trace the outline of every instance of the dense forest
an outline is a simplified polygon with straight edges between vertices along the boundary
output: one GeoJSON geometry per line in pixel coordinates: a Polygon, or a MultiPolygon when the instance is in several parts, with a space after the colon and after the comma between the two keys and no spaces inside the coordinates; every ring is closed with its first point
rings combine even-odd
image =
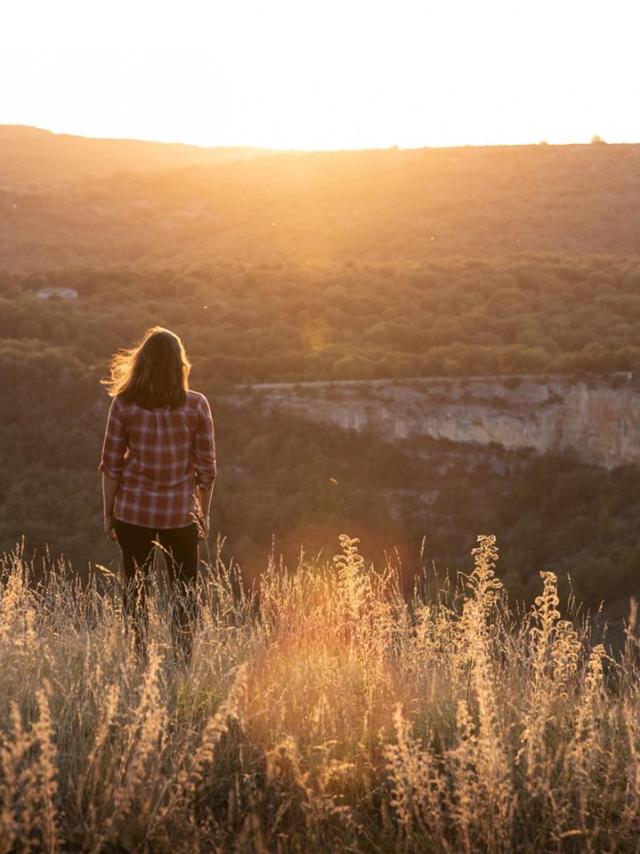
{"type": "Polygon", "coordinates": [[[127,267],[112,270],[48,269],[33,274],[0,272],[0,336],[41,340],[66,347],[82,360],[102,367],[112,351],[136,339],[150,322],[162,322],[183,335],[203,377],[216,384],[323,379],[355,379],[489,373],[607,371],[640,369],[640,258],[632,257],[530,255],[509,259],[445,259],[417,265],[298,266],[294,264],[252,269],[239,260],[221,268],[135,270],[127,267]],[[46,288],[69,288],[71,299],[61,298],[46,288]]]}
{"type": "Polygon", "coordinates": [[[97,149],[75,169],[63,165],[64,139],[50,158],[8,146],[0,175],[0,432],[4,476],[0,480],[0,549],[11,549],[24,534],[26,552],[63,554],[79,569],[89,561],[113,562],[115,549],[101,539],[98,460],[108,400],[99,383],[111,353],[136,341],[150,324],[167,325],[183,336],[194,365],[193,386],[210,396],[216,425],[220,470],[214,503],[214,528],[249,577],[263,567],[272,544],[289,558],[300,549],[334,549],[339,532],[360,536],[374,558],[384,552],[403,562],[407,584],[421,559],[442,568],[463,568],[477,533],[496,533],[502,548],[501,570],[512,593],[530,598],[542,568],[559,570],[565,594],[570,573],[577,596],[592,604],[637,592],[640,569],[640,475],[632,468],[606,472],[575,461],[416,440],[389,442],[263,411],[249,388],[259,382],[482,374],[602,372],[640,369],[640,284],[638,171],[640,146],[533,146],[475,149],[271,154],[212,165],[175,168],[174,152],[158,167],[162,149],[115,174],[97,149]],[[238,405],[238,383],[244,387],[245,402],[238,405]]]}

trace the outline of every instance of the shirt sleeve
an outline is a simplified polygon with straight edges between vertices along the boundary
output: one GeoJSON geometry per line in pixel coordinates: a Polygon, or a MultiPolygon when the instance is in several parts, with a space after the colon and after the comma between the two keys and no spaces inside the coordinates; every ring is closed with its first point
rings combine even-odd
{"type": "Polygon", "coordinates": [[[123,421],[120,402],[116,396],[112,400],[108,415],[100,463],[98,469],[113,480],[119,480],[123,468],[128,441],[125,425],[123,421]]]}
{"type": "Polygon", "coordinates": [[[210,407],[207,398],[203,396],[199,399],[197,427],[194,446],[195,454],[195,472],[197,484],[203,487],[207,487],[215,480],[217,473],[217,467],[213,420],[210,407]]]}

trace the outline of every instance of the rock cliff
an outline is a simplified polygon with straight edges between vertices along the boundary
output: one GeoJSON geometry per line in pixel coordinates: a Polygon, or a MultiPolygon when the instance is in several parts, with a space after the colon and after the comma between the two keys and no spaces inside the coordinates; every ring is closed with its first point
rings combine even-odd
{"type": "Polygon", "coordinates": [[[321,422],[357,430],[371,430],[388,440],[422,436],[478,445],[498,444],[507,450],[532,449],[538,452],[573,452],[579,460],[611,469],[619,466],[640,464],[640,388],[632,374],[617,374],[607,377],[516,377],[438,378],[419,380],[381,380],[325,383],[271,384],[253,385],[251,389],[266,407],[284,410],[321,422]]]}

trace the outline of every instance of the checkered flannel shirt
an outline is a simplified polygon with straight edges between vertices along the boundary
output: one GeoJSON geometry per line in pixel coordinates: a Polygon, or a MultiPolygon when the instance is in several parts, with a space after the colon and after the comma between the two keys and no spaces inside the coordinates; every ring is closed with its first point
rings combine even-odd
{"type": "Polygon", "coordinates": [[[205,396],[189,389],[185,405],[175,409],[163,408],[148,410],[115,396],[109,410],[99,470],[118,482],[113,515],[117,520],[144,527],[162,529],[183,527],[195,522],[202,525],[202,517],[195,487],[211,485],[217,472],[213,422],[209,404],[205,396]]]}

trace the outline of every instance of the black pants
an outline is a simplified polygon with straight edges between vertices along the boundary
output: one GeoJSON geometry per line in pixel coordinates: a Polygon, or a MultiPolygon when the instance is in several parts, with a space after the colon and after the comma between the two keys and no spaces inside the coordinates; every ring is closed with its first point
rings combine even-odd
{"type": "Polygon", "coordinates": [[[143,648],[147,625],[146,590],[154,552],[154,541],[158,541],[165,552],[171,588],[177,594],[174,606],[174,617],[171,628],[174,643],[181,647],[188,662],[191,652],[192,632],[193,590],[196,582],[198,563],[198,530],[195,522],[185,527],[169,529],[157,529],[138,526],[114,519],[114,527],[123,557],[124,585],[124,609],[133,619],[138,647],[143,648]]]}

